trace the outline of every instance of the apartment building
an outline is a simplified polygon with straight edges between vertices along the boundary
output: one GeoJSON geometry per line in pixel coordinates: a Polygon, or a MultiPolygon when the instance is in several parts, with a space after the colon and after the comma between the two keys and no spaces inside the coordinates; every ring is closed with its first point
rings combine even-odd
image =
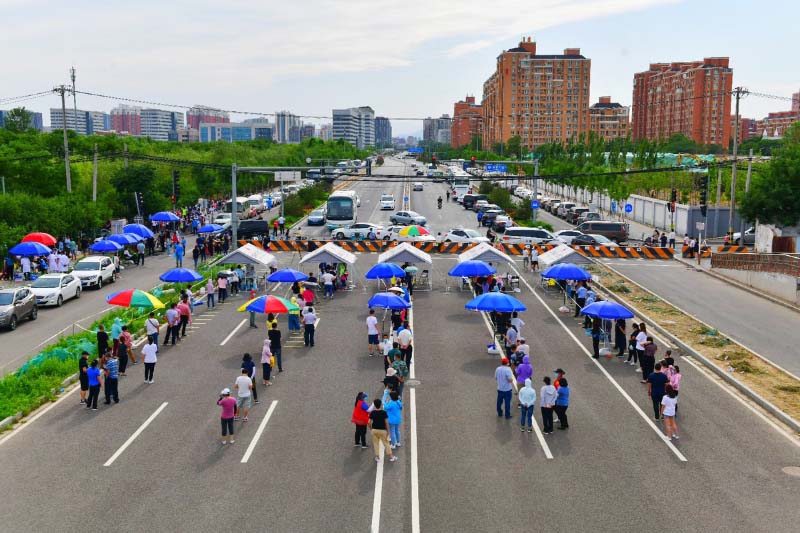
{"type": "Polygon", "coordinates": [[[459,101],[454,104],[454,110],[451,131],[451,146],[458,148],[470,144],[474,137],[481,134],[483,121],[483,112],[481,104],[476,104],[475,96],[466,96],[464,100],[459,101]]]}
{"type": "Polygon", "coordinates": [[[589,109],[589,130],[604,138],[607,141],[627,137],[630,131],[630,127],[629,108],[622,105],[616,102],[612,102],[610,96],[601,96],[598,102],[592,105],[589,109]]]}
{"type": "Polygon", "coordinates": [[[343,139],[352,144],[360,149],[375,145],[375,114],[373,109],[369,105],[355,108],[337,109],[333,109],[333,139],[343,139]]]}

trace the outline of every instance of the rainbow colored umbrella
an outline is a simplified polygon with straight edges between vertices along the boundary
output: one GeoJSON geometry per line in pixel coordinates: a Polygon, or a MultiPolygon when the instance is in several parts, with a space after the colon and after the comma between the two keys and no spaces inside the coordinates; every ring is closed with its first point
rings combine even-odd
{"type": "Polygon", "coordinates": [[[288,300],[283,298],[271,295],[264,295],[249,301],[237,309],[240,312],[252,312],[265,314],[270,313],[276,314],[281,313],[287,313],[290,311],[298,311],[299,307],[288,300]]]}
{"type": "Polygon", "coordinates": [[[144,291],[137,289],[129,289],[115,292],[106,297],[107,303],[123,307],[133,307],[161,309],[165,307],[164,303],[154,296],[144,291]]]}
{"type": "Polygon", "coordinates": [[[418,225],[411,225],[406,227],[405,227],[398,232],[400,236],[409,236],[413,237],[420,236],[430,235],[429,231],[423,227],[418,225]]]}

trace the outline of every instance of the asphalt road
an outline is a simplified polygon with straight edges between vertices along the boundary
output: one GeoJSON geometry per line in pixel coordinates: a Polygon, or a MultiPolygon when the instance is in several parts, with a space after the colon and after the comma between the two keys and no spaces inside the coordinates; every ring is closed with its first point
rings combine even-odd
{"type": "MultiPolygon", "coordinates": [[[[434,290],[414,293],[415,377],[420,383],[405,393],[403,440],[398,462],[376,466],[370,450],[354,448],[350,416],[356,391],[367,391],[372,399],[381,392],[382,362],[367,355],[365,332],[366,302],[377,286],[362,275],[377,258],[375,254],[357,254],[357,288],[320,303],[316,347],[306,348],[295,338],[284,343],[284,370],[270,387],[261,387],[248,423],[237,423],[237,444],[223,447],[218,442],[218,391],[234,382],[243,352],[258,353],[264,337],[263,316],[257,329],[248,328],[243,314],[234,311],[246,298],[242,294],[215,310],[197,315],[188,336],[176,347],[162,348],[153,386],[141,383],[142,366],[135,366],[121,384],[122,403],[92,413],[79,406],[75,391],[17,432],[0,438],[0,489],[7,495],[0,502],[4,530],[19,531],[107,529],[111,523],[116,530],[357,531],[415,531],[414,516],[419,516],[419,531],[505,531],[518,528],[613,531],[636,531],[664,527],[679,531],[794,531],[800,515],[796,502],[800,480],[781,471],[786,466],[800,466],[799,446],[683,358],[678,362],[684,375],[678,423],[682,439],[671,446],[661,436],[639,375],[616,359],[595,361],[586,352],[589,339],[573,318],[550,313],[560,304],[558,297],[538,296],[525,284],[517,295],[527,306],[523,334],[530,343],[537,391],[542,377],[557,367],[565,368],[572,388],[569,429],[544,437],[518,431],[518,421],[498,419],[494,410],[496,358],[485,353],[490,334],[482,317],[462,307],[471,296],[444,275],[456,258],[437,256],[431,268],[434,290]],[[416,419],[417,447],[413,447],[411,418],[416,419]]],[[[454,204],[441,210],[447,224],[470,223],[472,215],[454,204]]],[[[431,218],[428,194],[412,200],[412,208],[431,218]]],[[[279,253],[280,266],[298,267],[299,254],[279,253]]],[[[283,316],[279,328],[288,336],[283,316]]]]}

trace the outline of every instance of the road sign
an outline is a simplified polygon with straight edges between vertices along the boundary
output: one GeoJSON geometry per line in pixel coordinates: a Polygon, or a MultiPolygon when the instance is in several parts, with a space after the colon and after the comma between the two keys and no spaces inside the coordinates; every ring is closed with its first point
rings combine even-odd
{"type": "Polygon", "coordinates": [[[625,206],[625,212],[627,213],[631,213],[633,210],[633,205],[629,203],[628,202],[625,206]]]}
{"type": "Polygon", "coordinates": [[[404,196],[403,200],[404,202],[408,202],[409,201],[409,197],[408,196],[404,196]]]}
{"type": "Polygon", "coordinates": [[[275,171],[275,177],[276,181],[283,182],[299,181],[301,178],[301,172],[297,171],[275,171]]]}
{"type": "Polygon", "coordinates": [[[408,148],[407,152],[410,153],[415,153],[419,154],[423,153],[423,148],[419,147],[410,147],[412,148],[408,148]]]}
{"type": "Polygon", "coordinates": [[[505,164],[501,164],[487,163],[485,166],[485,171],[490,172],[499,172],[503,173],[507,172],[507,165],[505,164]]]}
{"type": "Polygon", "coordinates": [[[699,231],[704,231],[705,229],[705,223],[703,222],[696,222],[696,229],[699,231]]]}
{"type": "Polygon", "coordinates": [[[616,201],[612,201],[611,204],[611,210],[612,212],[616,212],[617,210],[617,203],[616,201]]]}
{"type": "Polygon", "coordinates": [[[533,209],[537,209],[540,207],[539,202],[538,200],[532,200],[530,204],[531,208],[533,209]]]}
{"type": "Polygon", "coordinates": [[[310,157],[307,157],[305,160],[305,161],[307,164],[311,164],[312,160],[310,157]]]}

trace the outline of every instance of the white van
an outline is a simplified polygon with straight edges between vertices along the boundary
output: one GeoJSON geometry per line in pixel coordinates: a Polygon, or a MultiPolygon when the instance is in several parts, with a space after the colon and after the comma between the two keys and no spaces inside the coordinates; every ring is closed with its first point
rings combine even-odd
{"type": "Polygon", "coordinates": [[[510,227],[505,230],[500,240],[504,244],[536,244],[547,243],[551,241],[560,244],[560,241],[548,231],[542,228],[514,227],[510,227]]]}

